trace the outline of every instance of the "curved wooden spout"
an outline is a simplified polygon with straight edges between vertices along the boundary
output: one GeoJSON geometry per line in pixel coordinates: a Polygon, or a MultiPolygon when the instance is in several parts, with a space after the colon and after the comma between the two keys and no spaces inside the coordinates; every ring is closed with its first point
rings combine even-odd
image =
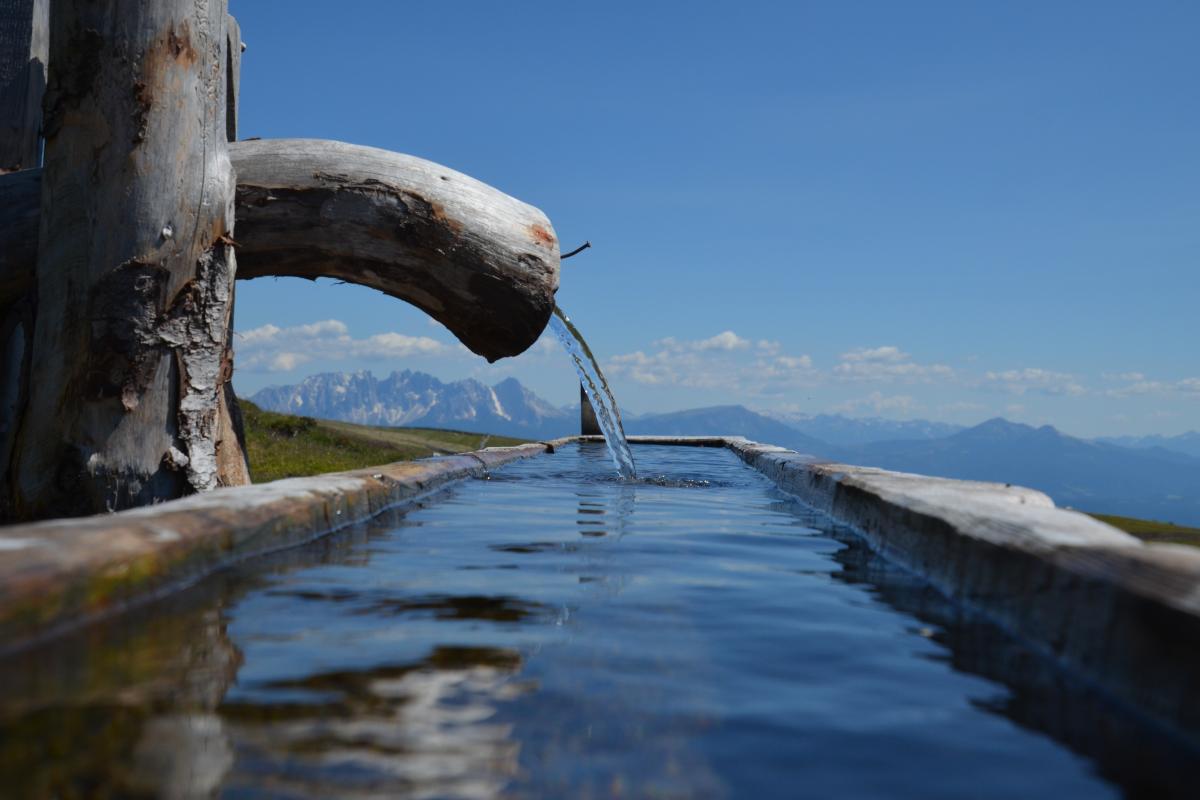
{"type": "Polygon", "coordinates": [[[374,288],[420,307],[452,331],[467,347],[491,361],[520,353],[536,341],[548,321],[558,284],[559,246],[552,227],[542,212],[470,177],[425,160],[378,149],[322,140],[262,140],[231,143],[229,152],[237,177],[236,237],[239,279],[284,275],[309,278],[332,277],[374,288]]]}
{"type": "MultiPolygon", "coordinates": [[[[238,279],[272,276],[329,277],[374,288],[416,305],[443,324],[471,350],[491,361],[523,352],[539,337],[551,314],[558,285],[559,246],[551,224],[542,212],[464,174],[422,159],[379,149],[325,140],[248,140],[228,145],[237,178],[235,228],[238,279]]],[[[32,284],[37,239],[39,182],[31,170],[0,178],[0,309],[32,284]]]]}

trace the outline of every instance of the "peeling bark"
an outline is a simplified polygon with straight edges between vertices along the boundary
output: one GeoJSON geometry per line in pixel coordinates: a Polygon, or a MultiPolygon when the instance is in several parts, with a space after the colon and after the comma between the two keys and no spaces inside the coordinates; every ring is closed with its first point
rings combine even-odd
{"type": "Polygon", "coordinates": [[[20,420],[10,481],[17,515],[25,518],[89,513],[151,503],[242,479],[221,476],[215,451],[218,431],[228,426],[224,389],[235,262],[232,247],[234,178],[227,150],[227,18],[225,1],[198,4],[184,0],[137,0],[116,11],[85,0],[62,0],[51,8],[51,49],[36,280],[39,301],[32,347],[30,410],[20,420]]]}

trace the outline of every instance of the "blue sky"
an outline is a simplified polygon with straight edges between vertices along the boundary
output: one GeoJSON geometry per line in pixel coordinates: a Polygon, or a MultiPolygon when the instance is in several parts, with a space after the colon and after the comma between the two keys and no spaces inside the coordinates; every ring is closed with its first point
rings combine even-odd
{"type": "MultiPolygon", "coordinates": [[[[1200,360],[1196,353],[1200,268],[1200,4],[1192,2],[749,2],[733,3],[357,2],[338,5],[294,0],[231,0],[245,37],[240,136],[334,138],[418,155],[466,172],[546,211],[565,248],[590,239],[594,248],[564,263],[559,300],[602,359],[622,406],[639,413],[733,402],[764,409],[930,418],[969,424],[998,415],[1078,434],[1173,433],[1200,427],[1200,360]]],[[[357,287],[291,280],[256,280],[238,284],[236,388],[242,394],[332,369],[422,369],[444,379],[516,377],[554,403],[576,401],[578,388],[566,358],[546,340],[521,357],[487,365],[413,307],[357,287]]]]}

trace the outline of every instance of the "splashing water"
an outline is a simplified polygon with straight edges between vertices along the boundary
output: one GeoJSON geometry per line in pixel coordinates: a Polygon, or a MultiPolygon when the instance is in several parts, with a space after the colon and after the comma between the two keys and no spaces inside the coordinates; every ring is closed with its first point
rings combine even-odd
{"type": "Polygon", "coordinates": [[[598,364],[582,336],[562,310],[556,306],[549,324],[571,358],[586,393],[596,413],[598,423],[604,434],[608,449],[620,476],[625,479],[636,479],[635,463],[625,435],[618,407],[598,364]]]}

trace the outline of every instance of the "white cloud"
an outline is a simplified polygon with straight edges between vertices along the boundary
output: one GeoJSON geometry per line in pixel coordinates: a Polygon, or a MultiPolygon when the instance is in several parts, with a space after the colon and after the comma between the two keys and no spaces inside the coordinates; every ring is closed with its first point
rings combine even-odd
{"type": "Polygon", "coordinates": [[[912,413],[918,406],[914,398],[907,395],[886,396],[877,390],[865,397],[849,400],[831,407],[836,412],[846,414],[854,414],[866,409],[878,414],[889,413],[904,415],[912,413]]]}
{"type": "Polygon", "coordinates": [[[1079,384],[1076,375],[1037,368],[1026,368],[1001,371],[987,371],[980,385],[984,388],[1023,396],[1027,391],[1052,396],[1079,396],[1087,393],[1086,388],[1079,384]]]}
{"type": "Polygon", "coordinates": [[[1119,388],[1105,390],[1104,394],[1110,397],[1123,398],[1134,396],[1166,393],[1169,389],[1169,384],[1157,381],[1138,380],[1135,382],[1119,388]]]}
{"type": "Polygon", "coordinates": [[[677,386],[699,389],[720,389],[753,395],[777,393],[787,388],[811,384],[817,374],[808,355],[790,355],[782,353],[780,342],[766,340],[752,341],[731,331],[725,331],[709,338],[697,340],[681,340],[671,337],[653,342],[650,348],[614,356],[607,361],[604,371],[612,377],[623,377],[646,386],[677,386]]]}
{"type": "Polygon", "coordinates": [[[1140,372],[1133,372],[1117,373],[1105,372],[1100,375],[1103,380],[1115,382],[1141,382],[1146,380],[1145,375],[1140,372]]]}
{"type": "Polygon", "coordinates": [[[239,332],[235,334],[235,341],[243,346],[272,340],[283,330],[272,324],[267,324],[258,328],[252,329],[246,332],[239,332]]]}
{"type": "Polygon", "coordinates": [[[530,349],[534,353],[541,355],[550,354],[564,354],[563,347],[557,336],[548,332],[542,334],[530,349]]]}
{"type": "Polygon", "coordinates": [[[842,354],[841,358],[842,362],[851,362],[894,363],[908,360],[911,356],[894,346],[883,346],[874,348],[861,348],[842,354]]]}
{"type": "Polygon", "coordinates": [[[428,337],[406,335],[394,332],[389,332],[370,336],[363,340],[354,340],[348,336],[338,337],[339,344],[344,344],[347,349],[347,355],[370,359],[404,358],[419,355],[435,355],[447,352],[451,347],[428,337]]]}
{"type": "Polygon", "coordinates": [[[812,369],[812,359],[806,355],[795,357],[779,355],[775,357],[775,362],[781,367],[794,370],[801,369],[812,369]]]}
{"type": "Polygon", "coordinates": [[[1131,373],[1130,375],[1137,376],[1137,380],[1124,386],[1106,390],[1104,395],[1115,398],[1126,398],[1136,396],[1181,394],[1179,395],[1200,397],[1200,378],[1187,378],[1176,381],[1149,380],[1139,373],[1131,373]]]}
{"type": "Polygon", "coordinates": [[[317,359],[335,360],[351,358],[379,360],[451,354],[461,351],[460,347],[445,344],[425,336],[411,336],[395,332],[386,332],[359,339],[352,337],[347,326],[342,321],[330,319],[313,323],[282,328],[271,323],[236,334],[234,340],[236,366],[240,369],[259,372],[286,372],[317,359]]]}
{"type": "Polygon", "coordinates": [[[954,369],[944,364],[920,364],[912,361],[910,355],[894,346],[883,346],[872,348],[861,348],[844,353],[840,357],[840,363],[834,367],[833,373],[836,378],[847,381],[890,382],[898,381],[912,383],[948,379],[954,377],[954,369]]]}
{"type": "Polygon", "coordinates": [[[726,351],[743,350],[751,346],[751,342],[739,336],[732,331],[727,330],[710,338],[694,343],[694,349],[701,352],[711,350],[721,350],[726,351]]]}
{"type": "Polygon", "coordinates": [[[277,372],[290,371],[298,366],[311,360],[311,357],[305,354],[290,352],[281,352],[272,356],[267,364],[266,371],[273,372],[277,372]]]}

